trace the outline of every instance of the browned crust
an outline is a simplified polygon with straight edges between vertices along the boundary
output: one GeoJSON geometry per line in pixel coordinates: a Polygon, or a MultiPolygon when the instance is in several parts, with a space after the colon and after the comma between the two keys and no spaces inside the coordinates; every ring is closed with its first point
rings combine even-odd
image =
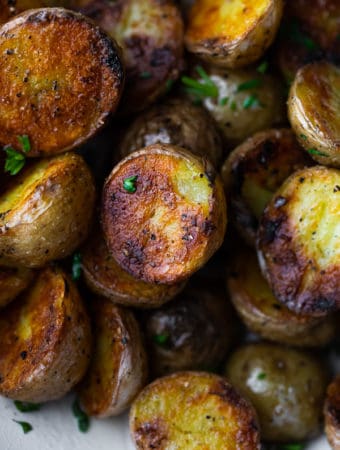
{"type": "Polygon", "coordinates": [[[33,270],[24,268],[12,268],[0,267],[0,308],[4,307],[19,295],[23,290],[27,288],[33,279],[35,273],[33,270]]]}
{"type": "Polygon", "coordinates": [[[333,450],[340,450],[340,376],[337,376],[335,380],[328,386],[326,399],[324,407],[325,427],[325,431],[329,442],[333,450]]]}

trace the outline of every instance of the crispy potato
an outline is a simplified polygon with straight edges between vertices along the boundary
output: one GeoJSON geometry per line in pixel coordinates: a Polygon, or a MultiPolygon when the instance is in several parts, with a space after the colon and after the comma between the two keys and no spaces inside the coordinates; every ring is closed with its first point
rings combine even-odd
{"type": "Polygon", "coordinates": [[[281,20],[283,9],[283,4],[282,0],[238,0],[230,0],[226,2],[222,0],[197,0],[189,13],[188,24],[185,35],[185,42],[186,48],[197,56],[212,64],[227,68],[239,68],[250,64],[259,59],[273,41],[281,20]]]}
{"type": "Polygon", "coordinates": [[[59,398],[66,394],[83,376],[89,363],[91,350],[91,339],[89,319],[75,286],[63,271],[55,267],[48,267],[41,271],[31,288],[2,311],[0,318],[0,338],[1,342],[0,355],[0,394],[13,399],[31,402],[43,402],[59,398]]]}
{"type": "Polygon", "coordinates": [[[95,338],[93,357],[88,371],[78,390],[79,398],[82,408],[89,415],[103,418],[117,415],[127,409],[135,397],[142,389],[146,383],[147,377],[147,369],[146,356],[138,324],[132,312],[114,305],[110,301],[103,298],[97,298],[93,303],[94,334],[95,338]]]}
{"type": "Polygon", "coordinates": [[[49,261],[62,258],[72,253],[85,239],[91,226],[94,208],[95,188],[91,173],[81,157],[75,154],[69,153],[28,164],[16,177],[11,179],[0,194],[0,264],[12,266],[41,267],[49,261]]]}
{"type": "Polygon", "coordinates": [[[276,300],[260,271],[255,253],[247,249],[238,250],[232,261],[227,281],[230,298],[242,320],[250,330],[269,340],[300,347],[321,347],[329,343],[336,336],[337,325],[334,316],[322,320],[303,315],[297,315],[276,300]]]}
{"type": "Polygon", "coordinates": [[[145,388],[137,398],[132,406],[130,413],[130,429],[133,440],[137,448],[142,450],[157,449],[161,450],[170,449],[182,449],[191,450],[195,449],[224,450],[257,450],[261,449],[256,413],[251,404],[243,398],[239,394],[225,379],[216,375],[200,372],[181,372],[156,380],[145,388]]]}
{"type": "Polygon", "coordinates": [[[82,250],[82,268],[85,281],[88,286],[93,292],[109,299],[115,303],[138,308],[151,308],[158,307],[170,300],[183,289],[184,283],[170,285],[154,284],[148,283],[135,279],[119,266],[115,260],[110,254],[103,238],[101,230],[97,230],[87,242],[82,250]]]}
{"type": "Polygon", "coordinates": [[[258,252],[262,271],[267,279],[277,299],[296,313],[314,316],[323,316],[333,311],[340,309],[340,254],[339,225],[340,205],[339,201],[340,189],[340,171],[320,166],[316,166],[298,171],[291,176],[275,194],[265,210],[260,223],[258,238],[258,252]]]}
{"type": "Polygon", "coordinates": [[[172,98],[162,103],[154,106],[146,112],[139,116],[130,126],[123,137],[120,147],[120,153],[123,158],[132,152],[153,144],[160,143],[171,144],[185,148],[198,155],[207,157],[213,164],[217,168],[221,162],[223,149],[222,148],[222,141],[213,119],[204,109],[183,98],[172,98]]]}
{"type": "Polygon", "coordinates": [[[120,113],[125,114],[142,110],[153,102],[161,95],[165,93],[170,83],[178,78],[183,65],[183,25],[179,8],[170,0],[117,0],[113,2],[109,0],[71,0],[74,8],[93,19],[98,24],[119,43],[123,50],[123,57],[126,68],[126,87],[121,104],[120,113]]]}
{"type": "Polygon", "coordinates": [[[27,288],[33,279],[34,275],[34,271],[30,269],[24,268],[16,268],[0,267],[0,308],[3,308],[5,306],[18,296],[23,290],[27,288]]]}
{"type": "Polygon", "coordinates": [[[256,234],[260,217],[267,203],[272,197],[274,193],[291,173],[306,166],[311,165],[313,161],[298,144],[292,131],[288,129],[274,129],[256,133],[236,148],[229,156],[223,166],[221,172],[227,196],[230,202],[231,212],[230,217],[237,230],[249,245],[255,246],[256,234]]]}
{"type": "Polygon", "coordinates": [[[30,157],[49,155],[65,151],[81,144],[102,127],[111,113],[116,109],[123,87],[123,70],[118,48],[113,40],[91,22],[79,14],[60,8],[43,8],[24,12],[3,25],[0,31],[0,88],[2,97],[0,121],[0,145],[10,145],[18,150],[22,150],[17,137],[25,134],[30,138],[31,150],[26,155],[30,157]]]}
{"type": "Polygon", "coordinates": [[[226,225],[226,206],[222,183],[211,164],[207,160],[198,157],[179,147],[163,144],[154,144],[130,155],[122,161],[113,169],[104,186],[102,204],[102,222],[105,239],[109,250],[120,266],[138,279],[155,283],[174,284],[186,279],[206,263],[223,242],[226,225]]]}
{"type": "Polygon", "coordinates": [[[333,450],[339,450],[340,448],[340,386],[340,376],[338,375],[334,381],[328,386],[327,390],[327,394],[326,401],[324,406],[325,428],[326,434],[329,442],[333,450]]]}
{"type": "Polygon", "coordinates": [[[326,62],[319,62],[305,66],[299,70],[293,83],[290,90],[288,104],[288,112],[290,121],[300,143],[311,155],[316,161],[322,164],[340,167],[340,133],[339,110],[340,74],[340,69],[326,62]]]}
{"type": "Polygon", "coordinates": [[[227,364],[225,373],[229,381],[244,395],[252,402],[259,416],[263,440],[286,442],[308,439],[319,433],[322,420],[322,406],[327,380],[324,368],[317,359],[304,352],[268,343],[249,344],[242,347],[233,354],[227,364]]]}

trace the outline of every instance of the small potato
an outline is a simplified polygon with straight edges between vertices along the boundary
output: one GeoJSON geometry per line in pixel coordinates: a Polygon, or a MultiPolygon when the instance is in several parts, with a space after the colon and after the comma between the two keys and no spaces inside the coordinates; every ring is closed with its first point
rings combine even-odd
{"type": "Polygon", "coordinates": [[[222,184],[208,160],[196,156],[182,148],[164,144],[154,144],[130,155],[119,163],[113,170],[104,185],[102,204],[102,222],[104,235],[109,251],[121,267],[136,278],[148,282],[155,283],[174,284],[186,279],[206,263],[223,242],[226,226],[226,205],[222,184]]]}
{"type": "Polygon", "coordinates": [[[147,374],[146,356],[138,324],[132,312],[114,305],[110,301],[103,298],[96,298],[92,305],[94,324],[94,346],[93,357],[88,371],[78,390],[79,398],[82,408],[87,414],[101,418],[118,415],[128,408],[135,397],[146,384],[147,374]]]}
{"type": "Polygon", "coordinates": [[[198,155],[207,157],[213,164],[217,168],[221,162],[223,149],[222,148],[222,141],[213,119],[203,108],[193,105],[190,101],[180,98],[172,98],[158,105],[156,105],[141,115],[131,124],[123,138],[120,147],[120,153],[123,158],[132,152],[153,144],[159,143],[172,144],[189,150],[193,153],[198,155]]]}
{"type": "Polygon", "coordinates": [[[0,352],[0,394],[16,400],[32,402],[44,402],[62,397],[76,385],[84,375],[90,359],[91,345],[90,323],[85,309],[75,286],[64,272],[54,267],[49,267],[41,271],[32,287],[0,313],[0,339],[1,343],[0,352]]]}
{"type": "Polygon", "coordinates": [[[327,394],[326,401],[324,406],[325,428],[327,438],[333,450],[340,450],[340,376],[338,375],[334,381],[328,386],[327,390],[327,394]]]}
{"type": "Polygon", "coordinates": [[[314,160],[321,164],[340,167],[340,126],[339,115],[340,105],[339,101],[340,83],[340,69],[332,64],[325,62],[318,62],[307,65],[301,68],[298,72],[290,90],[288,102],[288,109],[289,119],[298,139],[300,143],[310,154],[314,160]]]}
{"type": "Polygon", "coordinates": [[[27,288],[33,279],[34,275],[34,271],[30,269],[24,268],[12,268],[0,267],[0,308],[3,308],[5,306],[18,296],[21,292],[27,288]]]}
{"type": "Polygon", "coordinates": [[[339,229],[340,207],[340,171],[320,166],[316,166],[295,172],[276,193],[266,208],[260,222],[258,237],[258,252],[262,271],[269,283],[277,299],[296,313],[314,316],[323,316],[333,311],[340,309],[340,248],[339,229]]]}
{"type": "Polygon", "coordinates": [[[186,48],[197,56],[212,64],[226,68],[239,68],[250,64],[259,59],[273,41],[281,20],[283,9],[283,0],[245,0],[241,2],[237,0],[197,0],[189,13],[188,24],[185,35],[185,42],[186,48]]]}
{"type": "Polygon", "coordinates": [[[223,165],[221,173],[227,196],[230,202],[231,212],[230,217],[237,230],[249,245],[254,246],[255,244],[258,222],[268,202],[272,197],[274,193],[291,173],[306,166],[312,165],[312,160],[298,144],[293,132],[288,129],[273,129],[257,133],[233,150],[223,165]]]}
{"type": "Polygon", "coordinates": [[[0,28],[0,89],[2,98],[0,121],[0,145],[10,145],[18,150],[22,150],[17,136],[28,135],[32,149],[26,155],[30,157],[44,156],[63,152],[83,143],[102,127],[111,113],[116,109],[123,87],[123,70],[118,47],[105,33],[82,15],[60,8],[43,8],[26,11],[10,20],[0,28]]]}
{"type": "Polygon", "coordinates": [[[130,429],[133,441],[139,450],[160,449],[182,449],[191,450],[198,449],[221,450],[257,450],[261,448],[256,412],[250,403],[239,395],[237,391],[223,378],[216,375],[200,372],[181,372],[156,380],[142,391],[133,404],[130,413],[130,429]]]}
{"type": "Polygon", "coordinates": [[[154,284],[148,283],[135,279],[119,266],[108,250],[101,231],[97,230],[91,237],[85,245],[81,252],[82,258],[82,268],[85,281],[89,288],[95,293],[109,299],[115,303],[138,308],[151,308],[158,307],[170,300],[183,289],[184,283],[171,285],[154,284]]]}
{"type": "Polygon", "coordinates": [[[259,416],[262,435],[264,440],[283,442],[299,441],[311,438],[319,433],[322,421],[322,407],[327,381],[324,368],[317,359],[306,353],[272,344],[261,343],[259,344],[249,344],[240,348],[232,355],[227,364],[225,372],[228,380],[247,398],[252,402],[259,416]]]}
{"type": "Polygon", "coordinates": [[[87,235],[92,222],[92,217],[94,209],[95,189],[91,173],[81,157],[75,154],[68,153],[49,159],[45,159],[29,164],[16,177],[12,177],[0,194],[0,264],[9,266],[41,267],[49,261],[62,258],[70,254],[83,242],[87,235]]]}

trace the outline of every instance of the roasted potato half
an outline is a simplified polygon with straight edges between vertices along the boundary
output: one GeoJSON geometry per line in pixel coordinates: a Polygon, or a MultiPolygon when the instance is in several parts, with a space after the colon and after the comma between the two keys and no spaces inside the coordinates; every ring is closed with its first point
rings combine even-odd
{"type": "Polygon", "coordinates": [[[291,124],[301,145],[308,151],[314,160],[321,164],[340,167],[340,123],[339,119],[340,101],[340,69],[332,64],[325,62],[316,62],[301,68],[298,72],[290,90],[288,104],[288,113],[291,124]]]}
{"type": "Polygon", "coordinates": [[[181,15],[179,10],[172,0],[118,0],[113,2],[109,0],[71,0],[74,8],[93,19],[98,24],[119,43],[123,50],[123,58],[126,68],[126,87],[121,104],[120,113],[126,114],[142,110],[156,100],[160,95],[165,93],[172,82],[178,78],[183,65],[183,25],[181,15]]]}
{"type": "Polygon", "coordinates": [[[0,308],[4,307],[19,295],[23,290],[27,288],[32,281],[35,273],[32,269],[24,268],[16,268],[0,267],[0,308]]]}
{"type": "Polygon", "coordinates": [[[205,264],[223,242],[226,225],[226,205],[222,183],[209,161],[199,157],[182,148],[164,144],[155,144],[133,153],[123,160],[113,169],[104,186],[102,204],[102,222],[104,235],[109,251],[121,267],[136,278],[147,282],[156,283],[173,284],[183,281],[205,264]]]}
{"type": "Polygon", "coordinates": [[[237,0],[230,0],[226,2],[222,0],[197,0],[190,11],[185,36],[185,42],[186,48],[197,56],[212,64],[226,68],[239,68],[250,64],[259,59],[274,39],[281,20],[283,9],[283,4],[282,0],[237,0]]]}
{"type": "Polygon", "coordinates": [[[94,348],[92,360],[87,373],[78,390],[79,398],[82,408],[89,415],[103,418],[117,415],[124,411],[146,384],[147,374],[146,356],[138,324],[132,312],[112,304],[108,299],[98,298],[93,301],[92,308],[92,315],[94,323],[94,348]]]}
{"type": "Polygon", "coordinates": [[[333,311],[340,309],[340,251],[339,228],[340,206],[339,198],[340,194],[340,171],[320,166],[316,166],[295,172],[276,193],[266,208],[260,222],[258,237],[258,251],[261,268],[271,287],[277,299],[296,313],[314,316],[323,316],[333,311]]]}
{"type": "Polygon", "coordinates": [[[340,384],[340,376],[338,375],[334,381],[328,386],[327,391],[327,395],[325,404],[324,409],[325,425],[325,429],[328,440],[333,450],[340,450],[340,384]]]}
{"type": "Polygon", "coordinates": [[[109,116],[117,107],[123,86],[123,68],[118,47],[103,31],[80,14],[60,8],[44,8],[26,11],[10,20],[0,28],[0,88],[2,99],[0,121],[0,145],[9,145],[18,150],[22,150],[17,136],[28,135],[30,142],[29,157],[44,156],[63,152],[81,144],[101,128],[109,116]]]}
{"type": "Polygon", "coordinates": [[[158,379],[144,389],[133,403],[130,413],[130,427],[132,438],[137,448],[142,450],[157,449],[184,449],[191,450],[199,448],[213,450],[257,450],[261,449],[256,413],[251,404],[246,400],[222,377],[202,372],[182,372],[158,379]]]}
{"type": "Polygon", "coordinates": [[[91,349],[91,337],[89,320],[81,299],[75,286],[63,271],[55,267],[48,267],[41,271],[34,283],[28,290],[1,312],[0,319],[0,338],[1,342],[0,357],[0,394],[13,399],[31,402],[44,402],[62,397],[76,385],[84,375],[90,359],[91,349]]]}
{"type": "Polygon", "coordinates": [[[291,173],[306,166],[312,165],[312,160],[298,144],[293,132],[288,129],[274,129],[256,133],[230,153],[222,168],[222,177],[231,209],[230,217],[237,230],[249,245],[255,246],[256,234],[259,220],[267,203],[272,197],[274,193],[291,173]]]}
{"type": "Polygon", "coordinates": [[[102,234],[101,230],[97,229],[82,249],[81,253],[82,257],[81,261],[83,274],[86,283],[93,292],[109,299],[115,303],[138,308],[151,308],[158,307],[171,299],[183,289],[184,283],[168,285],[146,283],[132,277],[129,273],[122,269],[111,255],[108,250],[102,234]]]}
{"type": "Polygon", "coordinates": [[[261,273],[256,256],[254,252],[244,248],[237,253],[231,262],[227,280],[228,289],[231,300],[240,317],[249,329],[264,338],[273,341],[299,347],[321,347],[329,343],[336,336],[336,321],[333,316],[322,320],[303,315],[296,314],[277,301],[261,273]]]}
{"type": "Polygon", "coordinates": [[[173,98],[154,106],[142,114],[130,125],[122,139],[120,147],[120,153],[123,158],[132,152],[153,144],[160,143],[171,144],[185,148],[198,155],[206,157],[211,161],[216,168],[220,165],[223,153],[221,137],[214,121],[211,116],[201,106],[196,106],[190,101],[183,98],[173,98]]]}
{"type": "Polygon", "coordinates": [[[287,442],[298,441],[312,438],[320,432],[322,420],[322,406],[326,388],[327,380],[325,369],[318,360],[307,353],[277,345],[264,343],[246,345],[235,351],[227,363],[225,373],[229,381],[245,396],[252,402],[259,416],[261,431],[263,439],[275,442],[287,442]]]}
{"type": "Polygon", "coordinates": [[[12,177],[0,194],[0,263],[7,266],[41,267],[49,261],[62,258],[72,253],[86,237],[92,222],[92,217],[94,210],[95,188],[91,173],[82,158],[76,154],[68,153],[28,164],[16,177],[12,177]]]}

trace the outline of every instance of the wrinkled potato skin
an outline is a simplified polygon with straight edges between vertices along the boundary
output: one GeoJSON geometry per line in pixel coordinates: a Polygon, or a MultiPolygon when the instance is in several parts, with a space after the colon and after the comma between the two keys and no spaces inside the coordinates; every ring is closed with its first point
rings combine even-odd
{"type": "Polygon", "coordinates": [[[12,268],[0,267],[0,308],[4,307],[14,299],[24,290],[27,288],[33,279],[34,275],[34,271],[30,269],[22,268],[12,268]]]}
{"type": "Polygon", "coordinates": [[[77,384],[83,376],[90,360],[91,344],[90,322],[75,286],[65,273],[56,268],[50,267],[41,271],[32,287],[4,310],[0,318],[1,347],[0,358],[0,371],[1,375],[0,394],[16,400],[32,402],[43,402],[61,398],[77,384]]]}
{"type": "Polygon", "coordinates": [[[206,263],[223,242],[226,226],[226,206],[222,183],[209,162],[181,148],[164,144],[156,144],[133,153],[123,160],[113,169],[104,186],[102,202],[102,223],[105,240],[112,255],[121,267],[136,278],[148,282],[155,283],[174,284],[186,279],[206,263]],[[132,176],[138,176],[135,185],[136,191],[131,193],[124,190],[124,180],[132,176]]]}
{"type": "Polygon", "coordinates": [[[172,144],[189,150],[193,153],[198,155],[207,157],[217,169],[221,161],[223,151],[221,138],[216,128],[216,124],[209,114],[203,108],[194,105],[188,100],[180,98],[174,98],[153,107],[138,117],[131,125],[124,136],[120,145],[120,153],[122,158],[135,151],[150,145],[158,143],[172,144]]]}
{"type": "Polygon", "coordinates": [[[325,431],[329,442],[333,450],[340,450],[340,376],[338,375],[334,381],[328,386],[327,391],[327,395],[324,407],[325,427],[325,431]]]}
{"type": "Polygon", "coordinates": [[[248,245],[255,246],[256,234],[260,217],[266,205],[276,191],[290,174],[301,168],[312,165],[313,161],[298,144],[293,132],[288,129],[273,129],[257,133],[249,138],[230,153],[222,168],[221,175],[232,212],[230,216],[237,230],[248,245]]]}
{"type": "Polygon", "coordinates": [[[239,68],[250,64],[259,59],[274,39],[281,20],[283,9],[283,2],[279,0],[249,0],[245,1],[233,0],[226,3],[222,0],[197,0],[189,13],[188,24],[185,35],[185,45],[188,50],[211,64],[227,68],[239,68]]]}
{"type": "Polygon", "coordinates": [[[219,376],[202,372],[180,372],[156,380],[145,388],[139,395],[133,404],[130,413],[130,429],[132,438],[136,447],[141,450],[147,450],[151,449],[164,450],[172,448],[189,449],[256,450],[261,449],[256,413],[251,404],[243,398],[239,394],[225,379],[219,376]]]}
{"type": "Polygon", "coordinates": [[[104,124],[117,107],[123,87],[124,74],[118,48],[113,40],[91,22],[81,15],[61,8],[44,8],[26,11],[7,22],[0,30],[0,88],[3,100],[0,121],[0,145],[9,145],[21,151],[17,135],[28,135],[32,149],[26,154],[30,157],[45,156],[60,153],[78,146],[96,133],[104,124]]]}
{"type": "Polygon", "coordinates": [[[147,371],[146,354],[138,324],[132,312],[118,306],[113,305],[110,301],[103,298],[96,298],[93,303],[92,316],[94,320],[94,330],[95,342],[92,362],[86,375],[78,390],[79,398],[82,407],[87,414],[101,418],[118,415],[128,408],[135,397],[143,388],[147,379],[147,371]]]}
{"type": "Polygon", "coordinates": [[[340,308],[340,287],[339,283],[340,271],[339,259],[340,255],[340,243],[337,235],[339,211],[340,171],[320,166],[316,166],[295,172],[283,185],[277,192],[266,208],[262,217],[258,234],[258,254],[262,272],[269,283],[277,299],[297,314],[304,314],[318,317],[326,315],[340,308]]]}
{"type": "Polygon", "coordinates": [[[228,380],[244,395],[252,402],[259,416],[262,438],[274,442],[293,442],[311,438],[319,433],[322,420],[322,407],[327,381],[324,368],[317,360],[307,353],[272,344],[263,343],[259,344],[249,344],[239,349],[232,355],[227,364],[225,374],[228,380]]]}
{"type": "Polygon", "coordinates": [[[7,266],[41,267],[50,261],[70,255],[85,239],[92,223],[92,217],[94,209],[95,191],[94,183],[91,173],[82,158],[75,154],[69,153],[30,164],[12,180],[13,184],[8,186],[0,195],[0,263],[7,266]],[[37,174],[37,178],[32,181],[32,174],[37,174]],[[20,192],[20,185],[24,186],[20,192]]]}

